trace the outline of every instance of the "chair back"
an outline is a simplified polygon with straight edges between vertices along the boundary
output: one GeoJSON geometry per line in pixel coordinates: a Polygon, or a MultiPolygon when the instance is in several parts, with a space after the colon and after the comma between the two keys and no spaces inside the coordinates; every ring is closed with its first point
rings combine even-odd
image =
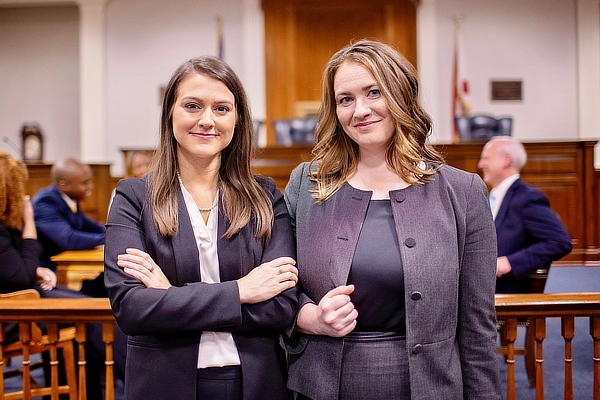
{"type": "MultiPolygon", "coordinates": [[[[6,338],[4,333],[5,322],[0,325],[0,398],[15,399],[23,398],[28,399],[44,396],[50,396],[58,399],[60,394],[68,395],[68,399],[78,399],[78,393],[76,365],[74,349],[74,343],[76,334],[75,327],[67,327],[59,330],[56,326],[52,328],[48,326],[49,335],[43,335],[39,326],[35,323],[19,323],[19,341],[5,343],[6,338]],[[40,382],[36,382],[31,373],[32,369],[41,363],[32,363],[30,357],[35,354],[44,353],[49,353],[49,373],[47,377],[47,386],[40,382]],[[21,375],[22,387],[13,392],[8,393],[5,384],[5,379],[11,377],[15,372],[21,375]],[[10,358],[21,357],[21,367],[11,371],[7,371],[4,366],[9,364],[10,358]],[[64,365],[66,384],[59,383],[59,363],[64,365]],[[58,360],[58,349],[62,350],[62,361],[58,360]]],[[[33,300],[42,298],[34,288],[8,293],[0,294],[0,308],[3,300],[33,300]]],[[[85,378],[85,374],[80,376],[85,378]]]]}
{"type": "Polygon", "coordinates": [[[282,145],[289,146],[295,143],[309,143],[314,142],[314,134],[318,120],[312,116],[302,118],[287,119],[276,120],[273,122],[276,133],[277,142],[282,145]]]}
{"type": "Polygon", "coordinates": [[[513,118],[509,117],[496,118],[489,115],[480,114],[469,117],[463,116],[455,118],[455,123],[460,139],[465,141],[484,140],[488,140],[494,136],[508,136],[512,135],[513,118]]]}
{"type": "Polygon", "coordinates": [[[544,293],[545,285],[547,280],[548,274],[548,269],[538,269],[527,277],[526,293],[544,293]]]}
{"type": "MultiPolygon", "coordinates": [[[[26,289],[22,290],[8,293],[0,293],[0,303],[2,299],[30,300],[39,299],[41,297],[38,291],[34,289],[26,289]]],[[[37,343],[41,341],[43,335],[41,330],[37,324],[33,323],[31,326],[31,338],[32,344],[37,343]]],[[[1,308],[1,302],[0,305],[1,308]]]]}

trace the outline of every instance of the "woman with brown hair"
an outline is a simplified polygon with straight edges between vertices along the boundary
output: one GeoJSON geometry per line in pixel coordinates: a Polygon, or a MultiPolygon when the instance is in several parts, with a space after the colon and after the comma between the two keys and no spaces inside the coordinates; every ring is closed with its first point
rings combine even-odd
{"type": "Polygon", "coordinates": [[[297,310],[295,252],[292,230],[283,196],[272,179],[252,175],[250,168],[253,128],[247,97],[238,77],[226,63],[214,57],[204,56],[184,62],[173,74],[165,90],[161,117],[160,142],[149,174],[144,179],[126,179],[119,182],[108,219],[105,252],[105,279],[115,316],[120,326],[129,335],[125,395],[131,399],[237,399],[276,400],[288,398],[285,382],[285,354],[278,344],[280,333],[293,322],[297,310]]]}

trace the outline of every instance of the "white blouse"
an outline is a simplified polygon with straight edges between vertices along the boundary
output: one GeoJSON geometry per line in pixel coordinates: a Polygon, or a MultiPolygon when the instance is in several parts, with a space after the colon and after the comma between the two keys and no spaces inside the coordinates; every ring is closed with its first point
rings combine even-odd
{"type": "MultiPolygon", "coordinates": [[[[208,223],[205,222],[193,198],[180,180],[180,184],[198,248],[201,282],[210,283],[220,283],[219,263],[217,249],[218,217],[218,206],[211,209],[208,219],[208,223]]],[[[231,333],[223,332],[203,331],[200,340],[197,368],[220,367],[231,365],[240,365],[239,355],[231,333]]],[[[218,192],[214,201],[218,204],[218,192]]]]}

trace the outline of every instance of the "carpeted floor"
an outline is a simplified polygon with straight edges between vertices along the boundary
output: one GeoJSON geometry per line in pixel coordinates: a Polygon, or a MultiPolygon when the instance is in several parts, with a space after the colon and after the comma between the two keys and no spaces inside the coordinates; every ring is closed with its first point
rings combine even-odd
{"type": "MultiPolygon", "coordinates": [[[[546,322],[546,330],[547,336],[544,342],[544,391],[546,400],[557,400],[564,399],[564,340],[561,335],[561,323],[559,318],[549,318],[546,322]]],[[[575,337],[572,342],[573,376],[574,399],[590,399],[594,396],[592,390],[593,378],[593,343],[589,331],[589,318],[575,318],[575,337]]],[[[566,266],[554,266],[550,269],[545,289],[545,293],[578,292],[600,292],[600,267],[566,266]]],[[[535,399],[535,389],[529,387],[523,357],[517,355],[515,367],[516,372],[515,376],[517,395],[517,400],[526,400],[535,399]]],[[[498,357],[504,394],[506,391],[506,384],[507,368],[502,355],[498,357]]],[[[522,340],[525,333],[525,328],[519,326],[519,338],[522,340]]],[[[518,345],[522,345],[522,341],[517,340],[518,345]]]]}

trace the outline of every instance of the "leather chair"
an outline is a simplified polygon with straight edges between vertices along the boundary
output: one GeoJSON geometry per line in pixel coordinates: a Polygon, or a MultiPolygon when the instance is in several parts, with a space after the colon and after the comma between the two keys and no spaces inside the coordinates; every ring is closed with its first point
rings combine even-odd
{"type": "MultiPolygon", "coordinates": [[[[520,348],[515,347],[514,354],[524,356],[526,371],[529,383],[531,387],[535,387],[536,381],[535,365],[536,361],[535,346],[535,333],[532,327],[530,318],[521,318],[517,320],[517,326],[525,326],[525,333],[524,346],[520,348]]],[[[538,269],[535,273],[528,275],[527,293],[543,293],[548,274],[548,269],[538,269]]],[[[505,320],[497,320],[500,337],[500,345],[497,352],[506,356],[508,353],[505,324],[505,320]]]]}
{"type": "MultiPolygon", "coordinates": [[[[54,335],[44,335],[36,323],[19,325],[19,341],[5,343],[4,326],[0,328],[0,367],[2,374],[0,374],[0,389],[4,399],[13,399],[28,398],[40,396],[52,396],[57,399],[59,394],[67,394],[69,399],[77,400],[77,383],[76,364],[74,351],[75,327],[62,328],[54,335]],[[31,375],[31,355],[44,353],[50,351],[50,378],[50,384],[43,384],[34,380],[31,375]],[[21,391],[11,392],[5,392],[4,379],[10,377],[10,371],[5,371],[5,365],[14,357],[22,357],[22,367],[15,370],[22,376],[23,386],[21,391]],[[66,378],[66,385],[59,385],[58,378],[57,349],[62,349],[62,356],[66,378]],[[28,397],[24,395],[28,392],[28,397]]],[[[34,288],[0,295],[0,308],[2,299],[13,299],[28,300],[41,298],[39,294],[34,288]]]]}
{"type": "Polygon", "coordinates": [[[276,133],[277,142],[282,145],[286,146],[290,146],[295,143],[310,143],[314,141],[314,133],[317,123],[317,118],[310,116],[309,117],[289,119],[276,120],[273,122],[276,133]]]}
{"type": "Polygon", "coordinates": [[[511,117],[496,118],[489,115],[480,114],[469,117],[456,117],[455,122],[461,141],[488,140],[493,136],[508,136],[512,135],[512,129],[513,121],[511,117]]]}

